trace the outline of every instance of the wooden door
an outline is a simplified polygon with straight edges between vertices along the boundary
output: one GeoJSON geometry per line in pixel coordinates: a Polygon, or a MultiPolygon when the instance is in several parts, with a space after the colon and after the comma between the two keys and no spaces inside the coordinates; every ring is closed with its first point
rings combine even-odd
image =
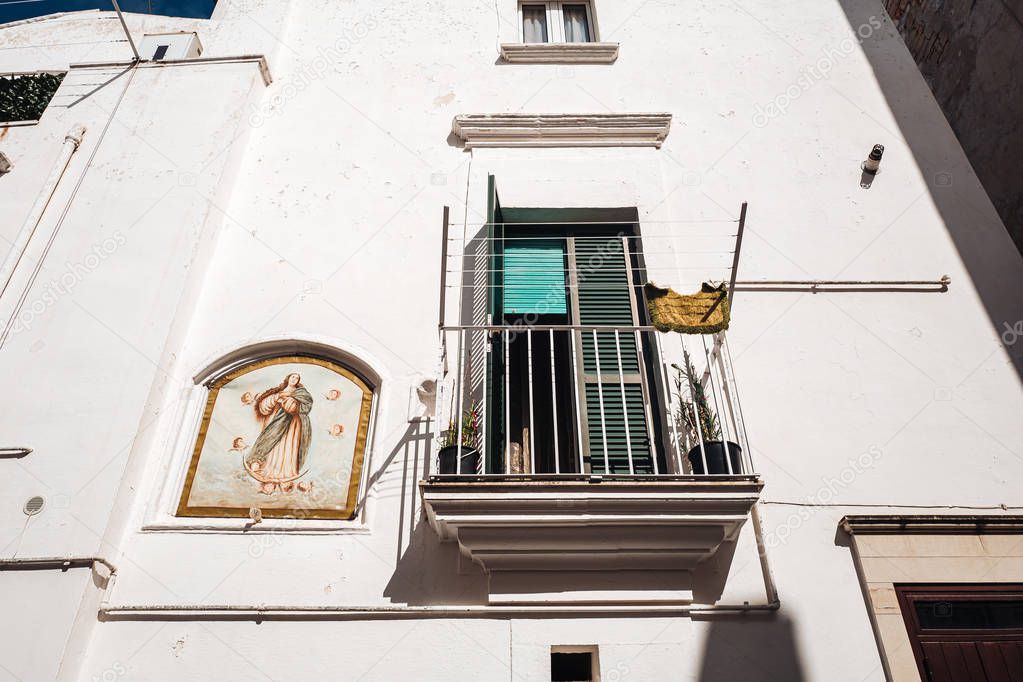
{"type": "Polygon", "coordinates": [[[896,590],[922,679],[927,682],[1023,682],[1023,585],[897,585],[896,590]]]}

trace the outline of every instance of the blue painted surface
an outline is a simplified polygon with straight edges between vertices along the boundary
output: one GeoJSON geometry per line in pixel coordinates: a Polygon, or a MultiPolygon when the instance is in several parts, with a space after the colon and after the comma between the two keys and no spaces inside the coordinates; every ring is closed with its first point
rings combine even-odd
{"type": "MultiPolygon", "coordinates": [[[[110,0],[0,0],[0,24],[54,13],[95,9],[113,11],[113,6],[110,0]]],[[[212,13],[215,0],[119,0],[122,11],[171,16],[208,19],[212,13]]]]}
{"type": "Polygon", "coordinates": [[[510,243],[505,246],[504,265],[504,314],[567,314],[565,259],[565,249],[564,240],[532,240],[510,243]]]}

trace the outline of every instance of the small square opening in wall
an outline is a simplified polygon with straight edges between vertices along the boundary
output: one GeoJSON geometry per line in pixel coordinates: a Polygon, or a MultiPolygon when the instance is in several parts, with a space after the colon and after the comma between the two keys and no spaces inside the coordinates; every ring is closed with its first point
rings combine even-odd
{"type": "Polygon", "coordinates": [[[597,647],[581,646],[551,646],[551,682],[599,682],[599,667],[597,647]]]}

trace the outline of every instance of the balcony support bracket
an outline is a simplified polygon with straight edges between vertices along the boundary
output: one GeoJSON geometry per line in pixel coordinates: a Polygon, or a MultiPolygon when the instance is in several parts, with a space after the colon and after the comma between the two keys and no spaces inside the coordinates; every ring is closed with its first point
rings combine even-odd
{"type": "Polygon", "coordinates": [[[758,498],[763,484],[754,476],[737,476],[698,480],[688,477],[667,477],[663,480],[605,480],[597,484],[584,480],[455,480],[438,477],[420,483],[426,518],[441,540],[458,543],[462,560],[477,564],[489,578],[489,602],[495,604],[620,602],[625,603],[678,603],[692,599],[692,573],[700,563],[714,556],[723,543],[734,541],[758,498]]]}

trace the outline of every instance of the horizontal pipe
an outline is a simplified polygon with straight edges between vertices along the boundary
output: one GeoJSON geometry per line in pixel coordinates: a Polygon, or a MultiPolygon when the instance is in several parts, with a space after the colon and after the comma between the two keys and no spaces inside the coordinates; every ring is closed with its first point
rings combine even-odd
{"type": "Polygon", "coordinates": [[[692,615],[722,613],[772,612],[779,609],[780,603],[776,602],[758,603],[701,605],[688,603],[670,604],[599,605],[593,604],[556,606],[544,605],[412,606],[375,606],[352,607],[328,605],[255,605],[149,604],[106,606],[99,609],[100,618],[138,618],[144,616],[155,618],[207,617],[262,620],[271,619],[293,619],[298,616],[347,619],[542,617],[563,616],[592,617],[692,615]]]}
{"type": "Polygon", "coordinates": [[[63,570],[74,567],[90,567],[96,564],[104,565],[112,574],[116,572],[116,567],[103,557],[95,556],[42,556],[38,557],[25,557],[0,559],[0,570],[35,569],[54,569],[63,570]]]}
{"type": "MultiPolygon", "coordinates": [[[[383,618],[437,618],[582,616],[667,615],[761,612],[776,611],[780,605],[776,600],[768,603],[720,604],[705,605],[688,603],[670,603],[623,605],[564,605],[501,606],[487,605],[459,606],[366,606],[300,605],[185,604],[138,604],[109,606],[105,599],[97,611],[101,618],[178,617],[198,617],[247,618],[258,620],[281,618],[286,619],[298,616],[362,619],[383,618]]],[[[0,559],[0,570],[46,568],[65,570],[74,567],[90,567],[100,563],[111,572],[106,591],[108,595],[117,575],[117,567],[101,556],[50,556],[0,559]]]]}
{"type": "Polygon", "coordinates": [[[850,286],[863,285],[947,285],[952,281],[949,276],[945,275],[937,280],[753,280],[737,281],[736,284],[753,285],[759,284],[768,285],[845,285],[850,286]]]}
{"type": "Polygon", "coordinates": [[[749,280],[736,282],[736,291],[749,292],[765,292],[808,291],[812,293],[834,293],[863,291],[868,292],[915,292],[926,293],[931,292],[942,293],[948,291],[951,280],[949,276],[945,275],[937,280],[749,280]]]}

